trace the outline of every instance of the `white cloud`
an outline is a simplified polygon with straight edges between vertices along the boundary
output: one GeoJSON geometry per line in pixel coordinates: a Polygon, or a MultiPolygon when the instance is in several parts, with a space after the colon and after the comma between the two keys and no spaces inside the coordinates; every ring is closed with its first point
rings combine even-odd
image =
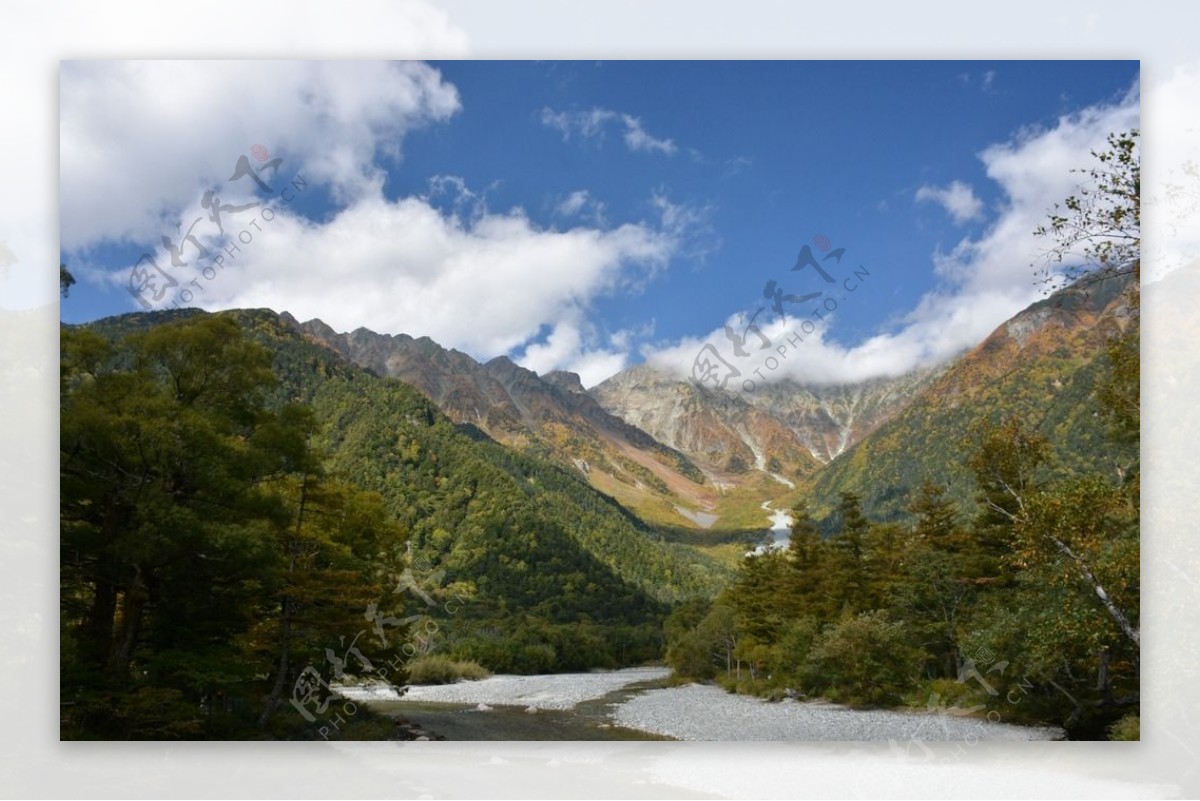
{"type": "Polygon", "coordinates": [[[137,62],[64,62],[61,80],[61,238],[64,249],[84,248],[105,241],[157,241],[162,232],[173,228],[179,210],[197,200],[206,189],[218,187],[231,194],[248,181],[230,182],[236,161],[258,143],[283,160],[280,172],[301,173],[310,181],[329,185],[335,198],[346,203],[377,192],[384,178],[377,157],[399,158],[403,137],[414,129],[451,117],[460,107],[457,90],[428,65],[406,62],[191,62],[187,61],[137,62]]]}
{"type": "Polygon", "coordinates": [[[566,142],[574,135],[583,140],[602,140],[610,123],[618,123],[623,129],[623,140],[630,151],[647,152],[657,152],[672,156],[678,149],[673,140],[657,138],[646,131],[641,119],[628,114],[602,108],[595,108],[584,111],[556,111],[547,107],[542,109],[541,120],[543,124],[560,132],[566,142]]]}
{"type": "Polygon", "coordinates": [[[624,135],[624,139],[628,147],[634,151],[660,152],[672,156],[677,150],[673,140],[656,138],[645,131],[640,120],[629,115],[622,115],[622,120],[626,128],[624,135]]]}
{"type": "Polygon", "coordinates": [[[982,201],[976,197],[971,186],[957,180],[942,188],[926,185],[919,188],[914,196],[917,201],[933,201],[939,203],[952,217],[956,223],[961,224],[980,217],[983,209],[982,201]]]}
{"type": "MultiPolygon", "coordinates": [[[[995,80],[997,73],[993,70],[987,70],[980,75],[980,90],[984,93],[992,93],[995,80]]],[[[970,73],[960,73],[957,77],[964,85],[968,85],[972,82],[972,77],[970,73]]]]}
{"type": "Polygon", "coordinates": [[[602,350],[594,350],[581,353],[563,368],[576,373],[580,376],[581,384],[588,390],[624,369],[629,365],[629,355],[618,351],[602,350]]]}
{"type": "Polygon", "coordinates": [[[541,113],[542,124],[560,131],[564,141],[569,141],[573,134],[582,139],[603,138],[606,123],[619,117],[617,113],[606,109],[594,108],[588,111],[558,112],[546,106],[541,113]]]}
{"type": "MultiPolygon", "coordinates": [[[[475,191],[458,175],[435,175],[426,194],[390,199],[384,197],[382,163],[400,157],[403,138],[415,129],[446,120],[459,110],[458,92],[435,70],[423,64],[307,63],[106,62],[65,65],[63,72],[63,244],[89,277],[87,248],[112,239],[151,244],[168,233],[187,263],[170,269],[179,287],[151,306],[180,302],[212,310],[235,307],[266,307],[321,319],[343,331],[363,326],[382,332],[424,335],[483,359],[509,353],[541,371],[571,368],[593,384],[626,365],[631,342],[598,334],[588,321],[591,303],[604,294],[637,292],[686,245],[705,215],[656,193],[648,200],[651,219],[608,225],[603,203],[581,188],[560,202],[559,214],[574,219],[568,231],[539,226],[518,207],[496,212],[488,208],[488,189],[475,191]],[[302,175],[294,195],[324,184],[336,203],[324,219],[309,220],[277,196],[268,207],[233,208],[262,198],[230,178],[236,159],[258,142],[286,158],[277,173],[263,176],[276,191],[302,175]],[[223,233],[211,224],[202,191],[211,184],[221,193],[223,233]]],[[[625,116],[601,110],[572,121],[573,131],[592,136],[611,118],[625,124],[625,116]]],[[[130,272],[124,268],[97,279],[128,287],[130,272]]],[[[161,247],[154,258],[165,267],[172,257],[161,247]]]]}
{"type": "Polygon", "coordinates": [[[565,370],[579,374],[583,387],[590,388],[629,366],[630,355],[637,343],[653,336],[655,325],[653,320],[634,327],[618,330],[607,337],[607,345],[603,345],[603,337],[597,333],[595,327],[568,317],[556,325],[544,342],[530,343],[516,360],[519,364],[542,375],[553,370],[565,370]]]}
{"type": "MultiPolygon", "coordinates": [[[[1136,88],[1118,103],[1093,107],[1059,119],[1053,127],[1020,131],[1012,140],[989,147],[980,156],[989,178],[997,184],[1005,201],[997,218],[980,237],[964,239],[948,253],[934,253],[933,266],[943,285],[927,294],[890,329],[853,345],[836,341],[837,310],[821,319],[806,315],[773,322],[761,328],[774,345],[768,350],[754,351],[758,338],[748,340],[751,358],[738,364],[744,376],[730,383],[731,390],[758,367],[764,375],[815,383],[845,383],[901,374],[919,366],[939,363],[982,340],[1001,323],[1042,296],[1035,283],[1035,265],[1048,244],[1032,235],[1053,205],[1072,193],[1078,177],[1070,169],[1090,166],[1089,150],[1103,148],[1107,134],[1139,126],[1139,98],[1136,88]],[[775,349],[797,334],[804,340],[787,350],[787,359],[775,349]],[[776,359],[776,367],[768,370],[767,356],[776,359]]],[[[693,361],[705,343],[712,343],[729,359],[733,352],[722,327],[727,323],[740,332],[747,323],[736,314],[704,336],[642,349],[645,358],[683,377],[690,375],[693,361]]],[[[859,279],[856,292],[882,292],[878,284],[895,279],[867,264],[872,276],[859,279]]],[[[1178,95],[1200,82],[1200,72],[1180,73],[1178,95]]],[[[855,302],[854,294],[842,293],[842,305],[855,302]]]]}
{"type": "Polygon", "coordinates": [[[726,175],[737,175],[751,168],[754,162],[750,157],[739,155],[725,161],[724,168],[726,175]]]}
{"type": "Polygon", "coordinates": [[[639,340],[645,340],[653,337],[656,325],[656,319],[652,318],[639,325],[619,330],[611,335],[610,340],[614,346],[622,350],[627,350],[633,347],[634,343],[639,340]]]}
{"type": "MultiPolygon", "coordinates": [[[[576,324],[594,298],[607,293],[634,291],[655,271],[665,266],[680,245],[675,233],[651,222],[630,223],[607,229],[578,227],[563,232],[538,227],[518,208],[500,214],[475,205],[469,218],[434,207],[426,198],[410,197],[390,201],[377,194],[360,198],[325,222],[317,223],[296,216],[283,207],[246,242],[245,237],[214,278],[207,280],[191,266],[174,270],[184,286],[195,276],[202,288],[189,303],[205,308],[264,307],[289,311],[302,320],[317,316],[341,331],[363,326],[381,332],[430,336],[444,346],[459,348],[482,360],[521,349],[545,326],[576,324]]],[[[549,364],[549,354],[535,348],[541,368],[549,364]]],[[[201,240],[215,253],[221,243],[201,240]]]]}
{"type": "MultiPolygon", "coordinates": [[[[212,231],[196,238],[211,256],[198,259],[194,247],[184,247],[185,266],[170,269],[180,286],[152,306],[163,307],[175,300],[210,310],[265,307],[290,312],[300,319],[319,317],[339,331],[363,327],[382,332],[429,336],[444,346],[460,349],[483,361],[503,354],[540,373],[561,369],[577,372],[589,387],[627,366],[637,332],[622,331],[605,338],[588,321],[589,306],[600,295],[637,292],[680,251],[701,215],[658,194],[647,203],[657,214],[653,219],[610,227],[579,224],[565,232],[538,226],[519,208],[493,213],[482,196],[457,176],[435,176],[428,195],[388,200],[379,192],[362,196],[324,221],[306,220],[281,203],[226,216],[226,237],[212,231]],[[542,342],[539,334],[548,327],[552,333],[542,342]],[[453,201],[435,206],[434,198],[453,201]]],[[[184,221],[202,215],[198,201],[179,215],[184,221]]],[[[127,269],[106,276],[113,284],[128,285],[127,269]]],[[[165,267],[171,257],[159,248],[154,257],[165,267]]],[[[586,203],[597,205],[586,190],[579,191],[586,203]]]]}
{"type": "Polygon", "coordinates": [[[662,189],[654,192],[651,198],[651,205],[659,213],[662,229],[672,234],[681,247],[680,254],[695,263],[703,263],[707,257],[721,247],[721,240],[708,221],[714,210],[713,206],[697,206],[672,202],[662,189]]]}
{"type": "Polygon", "coordinates": [[[585,222],[593,227],[604,228],[609,227],[607,204],[594,196],[587,190],[580,189],[570,192],[554,206],[553,215],[561,221],[574,219],[578,223],[585,222]]]}
{"type": "Polygon", "coordinates": [[[567,370],[578,374],[584,387],[590,388],[628,366],[629,358],[627,350],[595,347],[596,336],[585,336],[575,319],[564,319],[557,323],[544,343],[529,344],[517,361],[520,365],[543,375],[554,370],[567,370]]]}
{"type": "Polygon", "coordinates": [[[580,212],[588,202],[590,198],[588,191],[584,190],[577,190],[572,192],[557,205],[556,209],[556,213],[565,217],[570,217],[579,214],[580,212]]]}
{"type": "MultiPolygon", "coordinates": [[[[260,61],[246,62],[261,75],[269,74],[270,59],[292,59],[299,50],[312,59],[346,58],[346,42],[353,42],[355,58],[395,58],[394,53],[419,53],[426,57],[462,57],[469,52],[466,31],[452,22],[446,12],[423,0],[348,0],[339,15],[319,14],[319,4],[289,0],[260,0],[254,7],[255,23],[229,24],[243,9],[222,0],[217,1],[210,14],[192,15],[180,25],[177,8],[151,0],[130,0],[121,14],[93,2],[23,3],[19,12],[21,24],[6,26],[0,51],[0,94],[13,115],[19,107],[32,123],[6,127],[6,180],[20,191],[5,192],[0,199],[0,215],[7,223],[2,243],[12,254],[11,270],[0,270],[0,309],[23,309],[57,302],[57,288],[52,272],[45,269],[59,258],[61,213],[72,200],[56,134],[63,96],[52,89],[55,74],[65,75],[78,65],[59,58],[82,57],[111,60],[133,52],[166,59],[203,52],[205,58],[244,58],[249,54],[260,61]]],[[[142,204],[141,185],[153,180],[155,158],[175,140],[175,131],[164,128],[155,113],[143,113],[135,120],[136,126],[155,128],[160,136],[139,138],[137,129],[129,131],[131,141],[151,145],[134,171],[128,172],[115,193],[103,196],[96,207],[78,204],[104,221],[93,229],[106,230],[123,209],[142,204]]],[[[208,120],[208,137],[228,160],[230,148],[220,132],[228,117],[250,112],[222,103],[208,120]]],[[[251,142],[237,141],[234,154],[275,132],[272,127],[255,126],[251,142]]],[[[180,202],[187,203],[196,183],[193,174],[180,202]]],[[[173,107],[174,121],[181,110],[173,107]]]]}

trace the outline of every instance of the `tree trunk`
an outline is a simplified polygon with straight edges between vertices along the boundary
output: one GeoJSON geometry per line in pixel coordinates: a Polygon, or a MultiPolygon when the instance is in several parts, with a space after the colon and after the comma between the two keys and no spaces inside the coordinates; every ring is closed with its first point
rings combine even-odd
{"type": "Polygon", "coordinates": [[[109,659],[109,668],[112,672],[123,675],[127,673],[134,649],[137,643],[145,604],[149,599],[149,592],[141,565],[135,565],[134,577],[123,594],[121,614],[120,630],[109,659]]]}
{"type": "Polygon", "coordinates": [[[1101,649],[1097,682],[1096,691],[1104,696],[1108,696],[1109,686],[1109,668],[1111,657],[1109,649],[1105,647],[1101,649]]]}
{"type": "Polygon", "coordinates": [[[290,596],[285,595],[282,601],[281,647],[276,679],[271,692],[268,697],[257,725],[264,729],[281,702],[283,692],[290,670],[291,616],[290,612],[291,602],[290,596]]]}
{"type": "Polygon", "coordinates": [[[1099,582],[1084,559],[1076,555],[1069,546],[1057,538],[1049,537],[1059,550],[1076,564],[1084,577],[1124,635],[1140,648],[1140,632],[1134,628],[1126,615],[1112,600],[1104,588],[1099,582]]]}
{"type": "Polygon", "coordinates": [[[104,667],[113,648],[114,621],[116,610],[116,588],[101,567],[97,572],[91,607],[84,624],[83,639],[85,643],[87,660],[99,669],[104,667]]]}
{"type": "MultiPolygon", "coordinates": [[[[276,679],[258,722],[259,728],[265,728],[271,717],[281,703],[283,691],[290,673],[290,650],[292,635],[293,600],[290,594],[285,593],[281,602],[281,644],[276,679]]],[[[294,536],[288,542],[289,553],[288,580],[290,582],[296,570],[297,555],[304,518],[309,477],[306,472],[301,481],[299,505],[294,536]]]]}
{"type": "Polygon", "coordinates": [[[94,589],[91,606],[83,625],[82,638],[86,652],[85,658],[97,669],[105,669],[114,648],[114,631],[117,602],[117,592],[116,579],[118,571],[107,548],[116,538],[119,525],[118,512],[110,508],[103,518],[102,527],[103,549],[97,559],[94,570],[94,589]]]}

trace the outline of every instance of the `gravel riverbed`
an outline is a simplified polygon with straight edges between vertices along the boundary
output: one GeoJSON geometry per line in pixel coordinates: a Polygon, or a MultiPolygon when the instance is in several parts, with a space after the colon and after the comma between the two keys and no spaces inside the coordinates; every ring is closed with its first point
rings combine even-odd
{"type": "MultiPolygon", "coordinates": [[[[634,683],[665,679],[671,672],[666,668],[631,668],[613,671],[582,673],[538,675],[495,675],[486,679],[443,685],[412,685],[400,700],[406,701],[518,706],[537,709],[567,710],[584,701],[595,699],[634,683]]],[[[353,700],[394,700],[398,698],[395,693],[379,685],[350,686],[338,687],[339,693],[353,700]]]]}
{"type": "Polygon", "coordinates": [[[883,740],[1045,740],[1060,739],[1064,734],[1057,728],[1019,726],[979,719],[926,713],[922,711],[858,710],[823,702],[798,702],[789,700],[773,703],[749,696],[729,694],[717,687],[692,684],[673,688],[649,690],[631,698],[616,708],[612,716],[619,725],[685,740],[733,741],[738,740],[816,741],[883,740]]]}
{"type": "Polygon", "coordinates": [[[859,710],[821,701],[786,701],[772,703],[756,697],[730,694],[716,686],[695,684],[650,690],[633,684],[659,682],[671,673],[666,668],[634,668],[613,671],[525,676],[498,674],[487,679],[444,685],[414,685],[401,697],[385,685],[349,685],[337,688],[339,693],[354,701],[398,702],[384,705],[402,714],[406,704],[469,705],[471,714],[492,712],[494,707],[516,707],[527,712],[550,711],[575,715],[577,706],[591,701],[602,705],[583,717],[608,721],[624,728],[682,740],[732,741],[908,741],[1048,740],[1061,739],[1064,733],[1059,728],[1022,726],[951,714],[935,714],[920,710],[859,710]]]}

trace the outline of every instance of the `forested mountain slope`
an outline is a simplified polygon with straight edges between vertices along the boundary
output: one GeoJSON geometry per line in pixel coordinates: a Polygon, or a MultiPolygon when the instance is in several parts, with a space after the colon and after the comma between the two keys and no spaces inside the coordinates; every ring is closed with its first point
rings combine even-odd
{"type": "Polygon", "coordinates": [[[670,519],[671,505],[682,502],[690,506],[711,493],[700,470],[684,455],[602,408],[584,389],[577,375],[560,371],[541,376],[501,356],[484,363],[423,337],[381,334],[363,328],[340,334],[318,319],[299,323],[285,313],[282,317],[312,339],[381,376],[395,377],[418,388],[455,422],[475,426],[494,439],[530,455],[552,460],[584,477],[589,483],[645,516],[670,519]]]}
{"type": "MultiPolygon", "coordinates": [[[[546,671],[637,663],[661,655],[661,620],[673,600],[716,593],[728,571],[687,546],[671,543],[568,468],[497,444],[475,427],[456,425],[414,387],[394,379],[379,377],[303,336],[291,322],[268,310],[210,314],[192,311],[126,315],[64,330],[64,541],[64,593],[68,631],[94,617],[94,573],[106,560],[114,566],[113,598],[144,596],[140,622],[121,643],[98,647],[96,666],[109,661],[101,653],[119,647],[136,663],[160,659],[169,620],[187,612],[180,599],[232,581],[238,592],[223,598],[225,618],[210,620],[214,666],[231,659],[260,675],[271,666],[247,655],[278,637],[278,591],[294,584],[286,553],[266,543],[300,541],[287,532],[328,525],[332,541],[303,547],[324,582],[309,603],[339,611],[348,635],[363,624],[367,603],[395,605],[396,614],[428,620],[420,649],[474,659],[497,671],[546,671]],[[97,504],[130,470],[114,462],[114,446],[134,461],[147,437],[165,436],[172,445],[167,460],[132,485],[125,519],[142,521],[106,544],[101,529],[121,524],[110,515],[97,515],[97,504]],[[207,475],[206,468],[245,471],[221,478],[231,510],[215,516],[199,505],[185,532],[176,481],[186,487],[207,475]],[[275,468],[254,479],[267,456],[248,452],[243,468],[237,450],[261,441],[264,454],[277,453],[287,437],[304,426],[317,465],[275,468]],[[192,408],[195,392],[179,390],[181,376],[210,392],[221,414],[236,417],[225,446],[200,436],[214,412],[192,408]],[[264,389],[263,411],[225,408],[237,398],[214,382],[229,371],[230,353],[258,366],[237,374],[248,399],[264,389]],[[358,551],[337,539],[353,517],[375,551],[358,551]],[[179,575],[179,596],[159,593],[171,564],[194,568],[179,575]],[[125,410],[132,397],[120,387],[133,381],[146,400],[125,410]],[[90,399],[98,376],[104,383],[103,404],[90,399]],[[244,515],[232,508],[235,493],[246,493],[244,515]],[[335,503],[324,496],[359,497],[363,503],[335,503]],[[110,469],[124,471],[101,483],[94,477],[110,469]],[[334,579],[328,572],[339,560],[348,566],[334,579]],[[105,439],[124,427],[121,441],[105,439]]],[[[333,631],[314,624],[309,641],[316,656],[333,631]]]]}
{"type": "Polygon", "coordinates": [[[864,510],[871,518],[885,520],[905,516],[903,501],[927,480],[947,487],[951,498],[968,509],[973,507],[973,482],[964,460],[975,443],[971,436],[973,426],[1014,417],[1050,442],[1056,472],[1063,476],[1095,471],[1119,481],[1137,457],[1137,443],[1116,443],[1109,437],[1110,424],[1096,409],[1097,382],[1108,369],[1107,341],[1130,324],[1130,279],[1114,278],[1089,285],[1086,289],[1068,288],[1037,302],[996,329],[987,339],[954,362],[897,415],[816,474],[806,492],[813,515],[821,519],[836,508],[841,492],[853,492],[860,496],[864,510]]]}

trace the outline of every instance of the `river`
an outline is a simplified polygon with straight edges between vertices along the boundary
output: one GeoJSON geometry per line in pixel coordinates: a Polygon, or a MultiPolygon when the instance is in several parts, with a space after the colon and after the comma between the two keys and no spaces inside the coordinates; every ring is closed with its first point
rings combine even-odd
{"type": "Polygon", "coordinates": [[[730,694],[711,685],[667,686],[667,668],[636,668],[627,670],[533,676],[494,676],[488,679],[445,685],[411,687],[402,699],[381,688],[345,687],[341,693],[384,714],[402,717],[422,729],[452,740],[633,740],[637,739],[835,741],[885,740],[896,744],[933,740],[1052,740],[1064,736],[1058,728],[1021,726],[952,714],[935,714],[920,710],[858,710],[822,701],[785,701],[772,703],[754,697],[730,694]]]}
{"type": "Polygon", "coordinates": [[[769,540],[765,543],[748,552],[747,555],[764,553],[769,550],[777,550],[786,549],[790,543],[791,529],[793,521],[788,511],[772,509],[770,500],[761,503],[761,508],[768,513],[768,520],[772,526],[765,532],[769,540]]]}

